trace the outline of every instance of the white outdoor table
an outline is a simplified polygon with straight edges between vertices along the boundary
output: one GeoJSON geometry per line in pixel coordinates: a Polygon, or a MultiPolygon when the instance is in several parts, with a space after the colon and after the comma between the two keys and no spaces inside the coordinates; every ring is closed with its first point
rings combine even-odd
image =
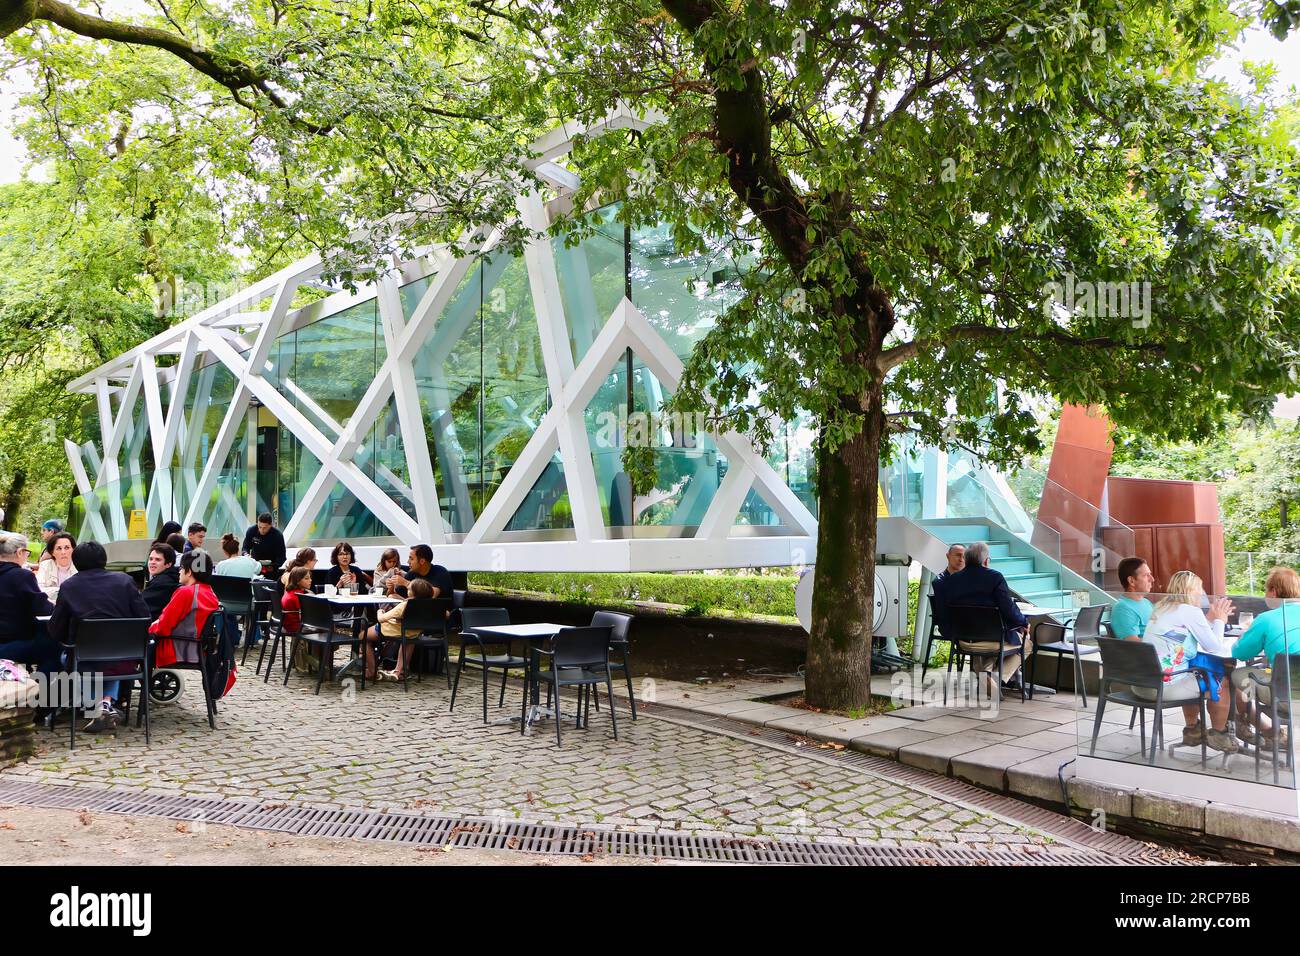
{"type": "MultiPolygon", "coordinates": [[[[483,626],[467,629],[483,638],[500,637],[531,642],[540,642],[550,639],[570,626],[548,623],[520,624],[483,626]]],[[[558,719],[559,699],[555,700],[555,709],[544,708],[539,705],[538,687],[534,684],[533,690],[534,696],[524,719],[525,726],[530,726],[543,717],[558,719]]],[[[492,724],[505,724],[519,722],[520,716],[510,716],[491,721],[492,724]]],[[[528,656],[528,669],[532,667],[531,647],[528,656]]]]}

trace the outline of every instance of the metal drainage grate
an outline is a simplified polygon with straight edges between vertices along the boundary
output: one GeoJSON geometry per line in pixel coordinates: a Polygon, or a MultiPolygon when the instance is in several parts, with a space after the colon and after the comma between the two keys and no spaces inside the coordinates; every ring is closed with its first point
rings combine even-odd
{"type": "Polygon", "coordinates": [[[1016,845],[992,849],[893,847],[666,832],[622,831],[600,826],[577,826],[504,821],[498,818],[423,815],[383,811],[344,811],[307,806],[204,799],[58,785],[0,781],[0,803],[93,811],[218,824],[297,835],[358,839],[410,846],[447,846],[593,858],[612,857],[708,863],[914,866],[957,865],[1114,865],[1139,862],[1081,848],[1016,845]]]}
{"type": "Polygon", "coordinates": [[[946,801],[959,801],[977,810],[1000,816],[1013,824],[1030,827],[1083,848],[1119,857],[1136,858],[1132,862],[1168,862],[1156,854],[1146,845],[1121,834],[1098,831],[1062,813],[982,789],[971,784],[877,756],[849,750],[822,749],[806,745],[811,738],[785,731],[665,704],[640,704],[638,714],[713,731],[817,760],[853,768],[880,778],[921,790],[946,801]]]}

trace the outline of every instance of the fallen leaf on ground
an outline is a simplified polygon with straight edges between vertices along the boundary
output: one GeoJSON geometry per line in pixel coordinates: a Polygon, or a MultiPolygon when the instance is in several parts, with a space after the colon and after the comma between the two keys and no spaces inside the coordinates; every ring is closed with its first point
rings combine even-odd
{"type": "Polygon", "coordinates": [[[797,785],[802,787],[805,789],[812,789],[814,785],[811,781],[804,780],[797,781],[797,785]]]}
{"type": "Polygon", "coordinates": [[[176,832],[183,833],[189,833],[190,829],[188,823],[184,822],[177,822],[175,825],[176,832]]]}
{"type": "Polygon", "coordinates": [[[13,830],[17,827],[11,822],[6,821],[4,822],[0,822],[0,830],[13,830]]]}
{"type": "Polygon", "coordinates": [[[79,812],[78,817],[82,825],[89,826],[93,819],[89,811],[84,809],[79,812]]]}

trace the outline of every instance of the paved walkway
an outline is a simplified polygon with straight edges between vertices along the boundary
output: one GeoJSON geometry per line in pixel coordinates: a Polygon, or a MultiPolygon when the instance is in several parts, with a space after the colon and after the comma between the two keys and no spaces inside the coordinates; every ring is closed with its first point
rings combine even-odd
{"type": "MultiPolygon", "coordinates": [[[[960,701],[953,695],[943,707],[940,688],[900,674],[873,677],[874,693],[895,699],[902,706],[888,713],[858,719],[797,709],[760,698],[803,691],[801,682],[787,682],[774,691],[764,693],[743,684],[690,685],[659,681],[654,692],[660,703],[749,725],[803,736],[814,742],[843,747],[974,784],[988,790],[1049,805],[1062,805],[1061,776],[1066,778],[1071,806],[1094,819],[1103,811],[1112,824],[1130,820],[1136,829],[1174,840],[1197,842],[1200,838],[1300,855],[1300,823],[1294,814],[1284,815],[1174,793],[1147,791],[1074,779],[1080,739],[1086,754],[1097,702],[1090,695],[1086,711],[1074,694],[1043,695],[1025,703],[1011,693],[994,708],[983,693],[977,703],[972,691],[960,701]]],[[[1112,706],[1104,712],[1096,756],[1128,762],[1142,762],[1138,728],[1128,729],[1131,708],[1112,706]]],[[[1156,766],[1253,782],[1254,757],[1215,755],[1204,772],[1200,770],[1200,749],[1159,753],[1156,766]]],[[[1181,738],[1181,711],[1166,711],[1167,737],[1175,742],[1181,738]]],[[[1279,775],[1284,786],[1291,784],[1289,773],[1279,775]]]]}
{"type": "MultiPolygon", "coordinates": [[[[487,815],[538,823],[597,824],[634,829],[781,836],[887,846],[1002,848],[1034,844],[1051,849],[1056,840],[1015,820],[850,767],[647,715],[634,723],[621,713],[619,741],[611,739],[606,712],[593,713],[590,731],[566,730],[563,749],[557,749],[549,721],[522,736],[516,726],[483,726],[477,684],[468,677],[455,712],[448,714],[449,694],[441,678],[427,679],[404,694],[400,685],[372,685],[364,691],[328,685],[315,697],[313,680],[294,676],[287,687],[254,679],[250,668],[222,707],[218,731],[207,729],[196,683],[179,703],[154,709],[153,746],[146,748],[142,731],[122,728],[116,737],[79,736],[75,752],[67,748],[66,730],[40,733],[36,757],[0,773],[0,780],[136,789],[150,793],[300,803],[333,808],[399,809],[431,814],[487,815]]],[[[732,685],[728,692],[756,696],[789,688],[770,684],[732,685]]],[[[493,717],[515,711],[520,690],[512,683],[504,712],[492,707],[493,717]]],[[[664,693],[689,701],[691,688],[663,686],[664,693]]],[[[719,690],[700,689],[701,698],[719,690]]]]}

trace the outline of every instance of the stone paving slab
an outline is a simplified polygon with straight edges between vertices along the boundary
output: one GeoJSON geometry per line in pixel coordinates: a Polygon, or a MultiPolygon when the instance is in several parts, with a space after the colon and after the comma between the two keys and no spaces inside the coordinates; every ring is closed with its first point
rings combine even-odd
{"type": "Polygon", "coordinates": [[[942,775],[949,775],[950,762],[957,755],[1014,739],[1007,736],[971,730],[900,747],[897,759],[904,764],[921,768],[942,775]]]}
{"type": "Polygon", "coordinates": [[[941,735],[930,733],[923,730],[908,727],[871,734],[852,739],[850,746],[854,749],[867,753],[896,759],[900,748],[939,738],[941,735]]]}
{"type": "Polygon", "coordinates": [[[1020,746],[1020,738],[1013,743],[1002,743],[979,749],[953,755],[950,762],[950,771],[953,776],[992,790],[1003,791],[1007,788],[1007,774],[1010,768],[1044,755],[1046,751],[1032,749],[1020,746]]]}

